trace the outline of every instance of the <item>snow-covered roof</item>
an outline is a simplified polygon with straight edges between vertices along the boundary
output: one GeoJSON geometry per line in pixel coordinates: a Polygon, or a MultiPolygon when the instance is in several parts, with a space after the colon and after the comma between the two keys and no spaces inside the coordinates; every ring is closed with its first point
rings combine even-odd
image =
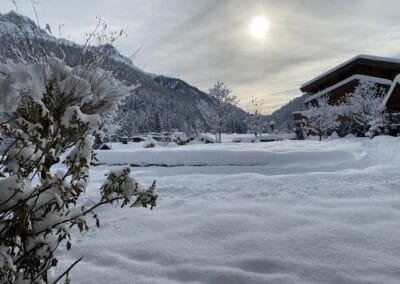
{"type": "Polygon", "coordinates": [[[395,89],[397,84],[400,84],[400,74],[398,74],[393,81],[389,90],[383,101],[383,109],[386,109],[386,106],[395,89]]]}
{"type": "Polygon", "coordinates": [[[305,103],[307,103],[324,95],[325,95],[334,90],[349,83],[354,80],[365,81],[371,82],[383,85],[391,85],[392,81],[387,79],[376,77],[358,74],[355,74],[323,90],[311,96],[305,100],[305,103]]]}
{"type": "Polygon", "coordinates": [[[332,68],[316,77],[304,83],[300,88],[302,89],[328,75],[336,71],[353,62],[359,59],[363,59],[377,61],[391,63],[396,63],[400,64],[400,59],[385,57],[376,56],[360,54],[352,58],[333,68],[332,68]]]}

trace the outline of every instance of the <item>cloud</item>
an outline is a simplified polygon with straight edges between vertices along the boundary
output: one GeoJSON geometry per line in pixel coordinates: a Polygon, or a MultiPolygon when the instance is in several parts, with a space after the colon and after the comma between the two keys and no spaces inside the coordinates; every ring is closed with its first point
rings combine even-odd
{"type": "MultiPolygon", "coordinates": [[[[56,30],[58,25],[63,24],[62,32],[65,37],[82,43],[83,35],[96,23],[95,16],[101,16],[115,29],[124,29],[129,37],[118,42],[117,46],[123,54],[129,55],[143,45],[134,63],[148,71],[181,78],[206,91],[216,80],[223,80],[231,87],[240,100],[243,107],[247,107],[253,98],[263,99],[266,113],[270,112],[300,94],[299,85],[320,73],[358,54],[363,53],[384,56],[399,56],[400,19],[397,15],[400,7],[400,2],[364,0],[352,1],[322,1],[314,0],[270,1],[254,0],[244,1],[234,0],[228,1],[160,0],[146,1],[142,0],[86,1],[41,0],[37,5],[41,24],[48,23],[56,30]],[[271,24],[270,30],[264,42],[255,41],[247,32],[252,17],[263,15],[268,18],[271,24]]],[[[20,12],[33,18],[32,6],[24,0],[20,6],[20,12]]],[[[10,4],[0,3],[0,12],[7,12],[10,8],[10,4]]]]}

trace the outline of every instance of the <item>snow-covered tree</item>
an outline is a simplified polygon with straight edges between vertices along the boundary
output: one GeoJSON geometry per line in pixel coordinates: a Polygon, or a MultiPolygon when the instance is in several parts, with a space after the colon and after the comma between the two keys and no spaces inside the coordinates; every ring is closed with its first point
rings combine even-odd
{"type": "Polygon", "coordinates": [[[321,140],[323,135],[328,135],[332,131],[339,127],[340,123],[338,120],[338,118],[341,113],[341,106],[334,106],[330,105],[327,97],[322,97],[317,100],[316,105],[311,105],[308,110],[302,112],[302,115],[306,117],[306,126],[310,131],[319,136],[319,140],[321,140]]]}
{"type": "Polygon", "coordinates": [[[238,102],[236,96],[232,95],[232,91],[222,82],[216,82],[213,87],[209,89],[209,94],[214,100],[212,107],[205,116],[208,121],[209,125],[215,133],[217,142],[221,144],[221,135],[223,131],[225,131],[228,120],[229,120],[232,109],[238,102]]]}
{"type": "Polygon", "coordinates": [[[115,111],[111,111],[113,112],[107,112],[102,118],[103,126],[102,128],[109,143],[111,149],[112,147],[112,141],[115,136],[116,136],[118,131],[121,130],[121,127],[118,120],[117,119],[117,115],[115,111]]]}
{"type": "Polygon", "coordinates": [[[344,102],[343,111],[343,115],[347,118],[352,119],[350,120],[356,124],[357,129],[354,129],[355,132],[359,132],[364,136],[368,130],[372,121],[376,121],[381,119],[383,114],[382,104],[384,99],[385,89],[381,88],[376,84],[372,82],[364,81],[360,81],[359,85],[355,89],[353,93],[347,95],[344,102]]]}
{"type": "Polygon", "coordinates": [[[148,189],[141,187],[131,175],[129,167],[111,171],[100,189],[100,199],[89,207],[77,205],[78,198],[84,193],[88,182],[90,162],[96,157],[92,149],[93,140],[101,138],[102,134],[99,129],[101,124],[99,113],[115,109],[119,101],[130,93],[130,89],[114,79],[111,73],[90,64],[73,68],[68,67],[65,62],[57,58],[48,56],[36,59],[32,62],[0,64],[0,111],[8,113],[8,120],[0,122],[1,135],[11,140],[0,160],[0,283],[55,283],[67,275],[70,269],[59,275],[54,275],[53,269],[57,264],[55,253],[58,247],[64,243],[68,250],[71,246],[71,228],[75,227],[82,231],[88,230],[90,222],[85,218],[90,215],[98,226],[100,222],[94,210],[101,205],[109,203],[118,203],[122,206],[154,206],[157,198],[154,184],[148,189]],[[54,166],[60,162],[65,166],[61,169],[54,170],[54,166]]]}

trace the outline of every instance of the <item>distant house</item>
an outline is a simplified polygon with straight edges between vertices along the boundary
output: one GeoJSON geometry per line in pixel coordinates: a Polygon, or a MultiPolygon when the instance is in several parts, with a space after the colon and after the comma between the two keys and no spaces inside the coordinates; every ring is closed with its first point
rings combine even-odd
{"type": "MultiPolygon", "coordinates": [[[[352,93],[361,81],[366,81],[375,83],[386,90],[387,92],[384,102],[384,110],[390,117],[392,121],[394,116],[399,122],[399,129],[400,127],[400,59],[382,57],[366,55],[358,55],[306,82],[299,89],[310,96],[305,101],[306,106],[316,103],[317,99],[321,97],[327,97],[331,105],[339,104],[348,94],[352,93]]],[[[297,128],[301,125],[301,113],[295,111],[293,114],[294,124],[297,128]]]]}
{"type": "Polygon", "coordinates": [[[301,126],[303,122],[303,120],[302,111],[294,111],[293,114],[293,120],[294,126],[301,126]]]}

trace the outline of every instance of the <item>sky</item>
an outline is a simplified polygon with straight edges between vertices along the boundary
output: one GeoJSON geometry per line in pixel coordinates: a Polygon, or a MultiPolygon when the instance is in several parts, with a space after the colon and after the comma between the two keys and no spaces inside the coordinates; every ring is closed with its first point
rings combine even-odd
{"type": "MultiPolygon", "coordinates": [[[[85,36],[96,24],[98,16],[108,24],[110,31],[123,29],[127,36],[119,39],[115,45],[123,55],[129,56],[139,49],[133,60],[134,64],[145,71],[180,78],[204,91],[208,90],[216,81],[223,81],[240,100],[239,106],[250,111],[256,110],[252,101],[257,101],[263,113],[268,114],[301,94],[299,89],[302,84],[323,72],[359,54],[368,54],[380,56],[400,57],[400,1],[368,0],[336,1],[310,0],[277,0],[273,1],[251,0],[242,1],[238,0],[92,0],[15,0],[20,13],[38,21],[43,28],[47,23],[52,27],[53,33],[78,43],[83,43],[85,36]],[[262,17],[268,20],[269,28],[262,38],[256,38],[249,30],[254,17],[262,17]]],[[[5,13],[16,7],[8,0],[0,0],[0,13],[5,13]]]]}

